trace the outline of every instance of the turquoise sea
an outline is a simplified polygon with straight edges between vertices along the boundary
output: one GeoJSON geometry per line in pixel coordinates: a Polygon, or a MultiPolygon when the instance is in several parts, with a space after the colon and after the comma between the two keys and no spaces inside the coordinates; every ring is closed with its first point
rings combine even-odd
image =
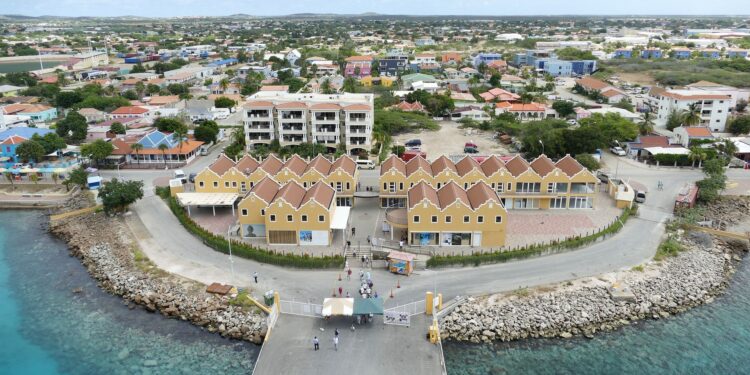
{"type": "Polygon", "coordinates": [[[250,343],[227,340],[204,331],[186,322],[168,319],[141,309],[129,310],[120,298],[107,294],[98,288],[78,259],[70,256],[64,243],[47,234],[43,226],[46,219],[40,211],[0,211],[0,374],[46,375],[57,374],[250,374],[260,348],[250,343]],[[82,289],[80,293],[72,292],[78,288],[82,289]]]}
{"type": "Polygon", "coordinates": [[[610,333],[598,334],[592,339],[578,338],[566,340],[527,340],[514,343],[503,343],[492,345],[473,345],[450,343],[443,345],[448,372],[452,375],[523,374],[739,374],[750,374],[750,268],[745,261],[736,274],[726,295],[717,298],[714,303],[696,308],[683,314],[657,321],[644,321],[610,333]]]}

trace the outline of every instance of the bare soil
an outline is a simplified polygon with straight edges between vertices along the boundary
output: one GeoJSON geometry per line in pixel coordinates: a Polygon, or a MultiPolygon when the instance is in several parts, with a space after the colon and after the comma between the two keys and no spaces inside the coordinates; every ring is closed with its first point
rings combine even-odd
{"type": "Polygon", "coordinates": [[[438,131],[425,130],[400,134],[393,138],[394,144],[399,144],[403,145],[406,141],[413,139],[420,139],[422,142],[422,151],[426,153],[429,160],[433,160],[442,155],[463,155],[463,150],[465,142],[471,142],[477,144],[479,151],[478,155],[488,155],[493,154],[502,155],[506,155],[510,153],[506,145],[502,144],[494,137],[495,133],[488,131],[483,131],[475,129],[459,129],[460,124],[452,121],[439,121],[441,127],[438,131]]]}

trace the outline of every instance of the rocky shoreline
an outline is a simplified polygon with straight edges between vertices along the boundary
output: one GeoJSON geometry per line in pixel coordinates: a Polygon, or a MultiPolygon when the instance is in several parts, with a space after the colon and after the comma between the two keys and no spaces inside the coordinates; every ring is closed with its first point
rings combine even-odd
{"type": "Polygon", "coordinates": [[[613,330],[641,319],[660,319],[712,301],[725,290],[736,266],[748,250],[748,241],[726,241],[701,232],[680,233],[678,241],[686,248],[676,256],[629,270],[578,280],[554,287],[541,287],[534,290],[520,290],[510,293],[470,299],[458,307],[442,320],[441,330],[443,339],[477,343],[497,341],[510,341],[529,338],[569,338],[575,336],[592,337],[596,332],[613,330]],[[612,285],[625,286],[628,291],[626,298],[613,290],[612,285]]]}
{"type": "Polygon", "coordinates": [[[60,220],[50,224],[50,232],[62,239],[68,244],[71,254],[79,258],[90,274],[105,291],[122,297],[131,309],[140,306],[150,312],[159,312],[167,317],[187,321],[228,338],[245,340],[258,344],[262,343],[267,331],[265,315],[251,309],[231,305],[229,297],[206,293],[204,285],[163,272],[151,264],[137,249],[137,245],[121,218],[110,218],[101,213],[96,213],[60,220]]]}

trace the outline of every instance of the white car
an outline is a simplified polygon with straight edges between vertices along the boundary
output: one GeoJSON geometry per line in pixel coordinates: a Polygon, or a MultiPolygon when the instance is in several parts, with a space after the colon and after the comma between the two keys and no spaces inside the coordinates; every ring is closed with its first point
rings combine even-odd
{"type": "Polygon", "coordinates": [[[626,154],[625,150],[618,146],[614,147],[611,147],[610,150],[612,153],[618,156],[625,156],[626,154]]]}

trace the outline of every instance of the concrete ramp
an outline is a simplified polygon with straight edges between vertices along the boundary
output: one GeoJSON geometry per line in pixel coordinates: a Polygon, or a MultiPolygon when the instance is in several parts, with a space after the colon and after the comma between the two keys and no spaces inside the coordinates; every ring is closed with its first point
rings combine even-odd
{"type": "Polygon", "coordinates": [[[342,374],[375,375],[391,374],[430,375],[442,373],[441,354],[439,346],[430,343],[426,336],[432,317],[423,315],[411,316],[411,327],[384,325],[382,316],[375,316],[374,322],[361,325],[354,324],[355,330],[351,330],[353,320],[349,317],[334,317],[327,321],[323,319],[281,314],[269,339],[265,342],[253,372],[254,375],[299,374],[342,374]],[[340,331],[338,351],[334,350],[333,339],[336,327],[340,331]],[[313,351],[313,336],[317,336],[320,342],[320,350],[313,351]]]}

